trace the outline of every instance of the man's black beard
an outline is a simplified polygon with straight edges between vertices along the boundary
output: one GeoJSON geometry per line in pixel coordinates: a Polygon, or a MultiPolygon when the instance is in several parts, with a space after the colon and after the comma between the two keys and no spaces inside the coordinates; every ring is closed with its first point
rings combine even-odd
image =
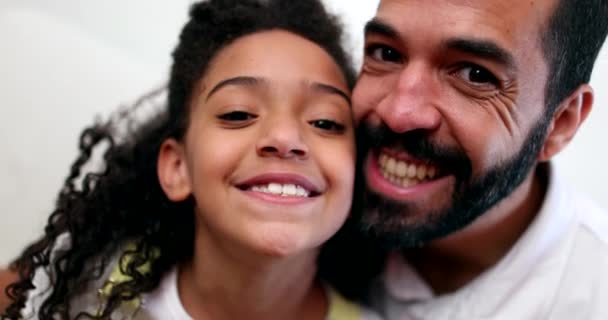
{"type": "MultiPolygon", "coordinates": [[[[362,201],[363,209],[359,211],[360,227],[364,233],[391,249],[413,247],[419,246],[462,229],[467,226],[513,192],[525,179],[536,164],[537,156],[543,145],[549,120],[542,117],[531,130],[519,151],[509,160],[499,164],[487,171],[480,178],[472,179],[472,167],[471,162],[463,151],[434,144],[424,133],[415,131],[404,134],[396,134],[384,126],[377,128],[369,128],[363,124],[358,131],[360,160],[370,151],[382,146],[389,147],[398,146],[414,157],[450,169],[456,181],[451,203],[449,207],[432,212],[424,213],[423,217],[408,217],[408,212],[415,211],[414,204],[387,199],[367,188],[359,188],[363,194],[362,201]]],[[[361,176],[363,170],[359,168],[359,179],[364,180],[361,176]]]]}

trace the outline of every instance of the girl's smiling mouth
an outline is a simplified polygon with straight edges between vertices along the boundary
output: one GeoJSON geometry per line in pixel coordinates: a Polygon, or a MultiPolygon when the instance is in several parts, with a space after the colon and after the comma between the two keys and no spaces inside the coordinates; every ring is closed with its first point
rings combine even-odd
{"type": "Polygon", "coordinates": [[[308,179],[298,174],[286,173],[267,173],[250,178],[242,182],[235,184],[238,189],[249,192],[272,197],[293,198],[313,198],[322,194],[321,188],[319,187],[308,179]]]}

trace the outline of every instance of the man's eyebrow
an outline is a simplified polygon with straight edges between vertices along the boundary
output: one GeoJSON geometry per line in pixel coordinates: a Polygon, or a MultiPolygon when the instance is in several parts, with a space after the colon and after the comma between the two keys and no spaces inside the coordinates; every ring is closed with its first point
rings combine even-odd
{"type": "MultiPolygon", "coordinates": [[[[513,55],[508,51],[494,42],[490,41],[464,38],[456,38],[447,41],[443,49],[450,50],[455,50],[492,60],[508,68],[509,69],[516,70],[516,64],[513,55]]],[[[392,26],[378,18],[374,18],[367,23],[364,29],[365,36],[374,35],[374,34],[391,38],[399,38],[399,32],[392,26]]]]}
{"type": "Polygon", "coordinates": [[[398,38],[399,34],[397,30],[388,24],[377,18],[375,18],[366,23],[364,30],[364,35],[367,36],[374,34],[384,36],[391,38],[398,38]]]}
{"type": "Polygon", "coordinates": [[[351,100],[349,95],[343,91],[334,86],[318,82],[314,82],[310,83],[310,88],[314,91],[325,93],[327,93],[337,95],[343,98],[347,101],[349,105],[351,104],[351,100]]]}
{"type": "Polygon", "coordinates": [[[256,77],[248,76],[236,76],[238,77],[229,78],[221,81],[213,87],[207,95],[206,100],[207,100],[215,93],[222,88],[228,86],[247,86],[252,87],[259,86],[267,82],[264,79],[256,77]]]}
{"type": "Polygon", "coordinates": [[[512,54],[506,49],[491,41],[462,38],[455,38],[447,41],[444,47],[447,50],[455,50],[494,61],[506,67],[507,69],[516,70],[515,60],[512,54]]]}

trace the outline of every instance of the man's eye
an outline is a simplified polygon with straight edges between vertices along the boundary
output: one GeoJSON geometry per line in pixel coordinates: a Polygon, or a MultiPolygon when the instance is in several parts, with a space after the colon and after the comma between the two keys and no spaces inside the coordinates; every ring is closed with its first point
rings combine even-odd
{"type": "Polygon", "coordinates": [[[315,120],[310,122],[311,125],[322,130],[334,132],[343,132],[345,128],[344,125],[338,123],[331,120],[323,119],[319,119],[321,120],[315,120]]]}
{"type": "Polygon", "coordinates": [[[232,121],[236,122],[245,121],[253,119],[254,119],[258,116],[256,116],[247,112],[241,111],[234,111],[226,113],[225,113],[218,116],[219,119],[227,121],[232,121]]]}
{"type": "Polygon", "coordinates": [[[455,74],[460,78],[470,83],[475,86],[479,86],[490,85],[499,86],[499,80],[489,71],[482,67],[474,65],[469,65],[459,69],[455,74]]]}
{"type": "Polygon", "coordinates": [[[400,53],[396,50],[388,46],[384,45],[372,45],[368,47],[367,46],[366,50],[366,55],[371,57],[372,59],[383,62],[401,63],[403,59],[400,53]]]}

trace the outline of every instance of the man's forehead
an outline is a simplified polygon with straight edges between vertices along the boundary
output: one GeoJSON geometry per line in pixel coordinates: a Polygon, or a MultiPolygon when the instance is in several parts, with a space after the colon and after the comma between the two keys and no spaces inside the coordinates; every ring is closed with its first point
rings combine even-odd
{"type": "Polygon", "coordinates": [[[376,18],[386,23],[402,35],[420,35],[429,36],[433,33],[438,34],[442,37],[474,37],[491,39],[508,48],[514,48],[521,47],[523,42],[534,42],[539,45],[541,36],[558,0],[405,0],[381,0],[376,14],[376,18]]]}
{"type": "Polygon", "coordinates": [[[386,8],[396,13],[402,14],[404,19],[410,18],[414,15],[420,14],[420,12],[414,12],[413,9],[422,6],[439,8],[445,15],[457,9],[460,13],[467,12],[472,15],[473,14],[508,18],[515,20],[525,20],[530,18],[540,24],[545,24],[553,12],[559,0],[510,0],[506,1],[502,0],[380,0],[378,8],[378,14],[382,13],[386,8]]]}
{"type": "Polygon", "coordinates": [[[494,5],[504,8],[510,8],[514,4],[523,4],[530,7],[543,7],[550,8],[554,6],[557,2],[557,0],[511,0],[507,1],[501,0],[380,0],[378,5],[382,5],[388,3],[402,3],[415,2],[420,1],[428,3],[432,5],[444,5],[467,6],[473,8],[478,7],[485,4],[494,5]]]}

